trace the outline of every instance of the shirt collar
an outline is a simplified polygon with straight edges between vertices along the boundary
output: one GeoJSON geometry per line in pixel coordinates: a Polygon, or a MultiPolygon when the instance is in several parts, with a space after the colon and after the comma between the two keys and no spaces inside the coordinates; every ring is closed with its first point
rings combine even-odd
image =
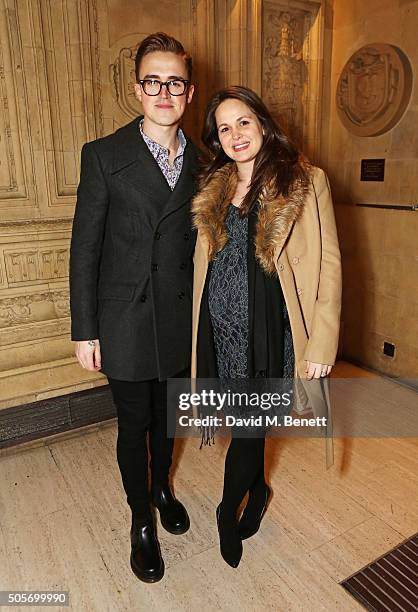
{"type": "MultiPolygon", "coordinates": [[[[140,121],[139,126],[140,132],[144,140],[148,146],[151,150],[156,152],[158,154],[156,155],[163,154],[168,157],[169,153],[169,149],[158,143],[144,133],[143,128],[143,124],[144,120],[143,117],[140,121]]],[[[175,159],[181,157],[184,153],[185,148],[187,143],[184,133],[181,128],[178,128],[177,137],[178,135],[179,145],[175,159]]]]}

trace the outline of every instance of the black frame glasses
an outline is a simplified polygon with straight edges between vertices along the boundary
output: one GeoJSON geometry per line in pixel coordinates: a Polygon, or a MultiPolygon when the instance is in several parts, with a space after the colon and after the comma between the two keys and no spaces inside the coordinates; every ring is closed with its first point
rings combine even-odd
{"type": "Polygon", "coordinates": [[[165,86],[169,94],[173,96],[180,96],[185,94],[189,85],[189,81],[184,79],[171,79],[165,82],[162,82],[157,79],[143,79],[138,81],[141,86],[144,93],[149,96],[158,96],[160,93],[163,86],[165,86]],[[147,84],[154,84],[159,86],[157,91],[154,93],[149,93],[147,90],[147,84]],[[179,85],[180,83],[183,91],[179,92],[179,85]]]}

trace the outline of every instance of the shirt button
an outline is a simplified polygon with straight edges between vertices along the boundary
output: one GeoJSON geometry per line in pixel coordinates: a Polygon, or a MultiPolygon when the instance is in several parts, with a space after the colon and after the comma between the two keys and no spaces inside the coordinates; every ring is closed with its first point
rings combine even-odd
{"type": "Polygon", "coordinates": [[[298,257],[294,257],[292,261],[294,265],[295,264],[299,263],[299,259],[298,257]]]}
{"type": "Polygon", "coordinates": [[[140,299],[142,303],[146,302],[147,298],[147,297],[146,295],[142,295],[140,299]]]}
{"type": "Polygon", "coordinates": [[[188,240],[189,238],[189,234],[190,233],[186,232],[184,234],[184,240],[188,240]]]}
{"type": "Polygon", "coordinates": [[[159,267],[158,264],[152,264],[152,271],[158,271],[159,267]]]}
{"type": "Polygon", "coordinates": [[[302,294],[302,288],[297,288],[297,294],[300,295],[302,294]]]}
{"type": "Polygon", "coordinates": [[[283,271],[284,270],[284,266],[281,262],[278,267],[280,271],[283,271]]]}
{"type": "Polygon", "coordinates": [[[178,296],[179,299],[183,299],[185,297],[185,293],[183,291],[179,293],[178,296]]]}
{"type": "Polygon", "coordinates": [[[182,270],[186,269],[187,265],[186,267],[186,262],[185,264],[184,262],[180,264],[179,268],[182,270]]]}
{"type": "Polygon", "coordinates": [[[155,239],[158,240],[161,238],[161,234],[160,232],[156,232],[155,235],[155,239]]]}

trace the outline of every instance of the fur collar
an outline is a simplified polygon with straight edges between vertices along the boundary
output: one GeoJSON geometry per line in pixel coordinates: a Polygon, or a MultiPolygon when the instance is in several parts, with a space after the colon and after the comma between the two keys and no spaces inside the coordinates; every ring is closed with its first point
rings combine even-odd
{"type": "MultiPolygon", "coordinates": [[[[263,268],[268,274],[276,273],[274,252],[278,246],[283,246],[295,222],[300,216],[303,210],[305,198],[311,187],[311,180],[294,186],[288,197],[272,197],[267,191],[260,200],[260,205],[256,227],[255,245],[256,257],[263,268]]],[[[235,163],[231,162],[216,171],[209,182],[194,198],[192,204],[193,224],[207,240],[209,245],[209,260],[213,260],[218,252],[224,247],[228,239],[224,224],[229,205],[235,192],[237,181],[237,171],[235,163]]],[[[306,169],[310,175],[310,166],[306,163],[306,169]]]]}

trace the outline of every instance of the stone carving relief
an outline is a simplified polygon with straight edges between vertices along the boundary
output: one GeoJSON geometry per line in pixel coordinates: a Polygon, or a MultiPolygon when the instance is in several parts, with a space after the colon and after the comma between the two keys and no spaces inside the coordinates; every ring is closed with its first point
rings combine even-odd
{"type": "Polygon", "coordinates": [[[0,222],[0,239],[5,236],[19,234],[19,235],[23,232],[26,234],[39,233],[39,232],[48,234],[52,232],[67,232],[71,231],[72,223],[72,219],[68,218],[52,218],[48,219],[40,219],[18,220],[7,222],[0,222]]]}
{"type": "Polygon", "coordinates": [[[114,62],[110,67],[110,78],[112,85],[112,91],[114,99],[119,107],[128,117],[133,118],[138,115],[138,103],[135,97],[134,90],[134,85],[136,81],[135,72],[135,58],[138,44],[136,46],[121,49],[118,56],[114,62]]]}
{"type": "Polygon", "coordinates": [[[59,318],[68,317],[70,314],[68,290],[57,290],[55,291],[47,291],[36,294],[28,294],[0,299],[0,329],[13,326],[59,318]]]}
{"type": "Polygon", "coordinates": [[[5,252],[5,259],[7,279],[10,283],[22,282],[30,280],[38,280],[39,276],[39,269],[38,254],[36,251],[30,250],[31,251],[19,252],[5,252]]]}
{"type": "Polygon", "coordinates": [[[14,298],[7,298],[0,301],[0,327],[12,326],[24,322],[30,317],[29,298],[21,296],[14,298]]]}
{"type": "Polygon", "coordinates": [[[353,134],[366,137],[375,136],[387,132],[400,120],[408,104],[412,89],[412,70],[408,59],[400,49],[392,45],[384,44],[371,44],[363,47],[353,54],[344,67],[338,82],[336,98],[338,115],[345,127],[353,134]]]}
{"type": "Polygon", "coordinates": [[[69,247],[56,247],[46,246],[41,248],[16,251],[4,250],[7,280],[12,285],[30,281],[50,280],[68,277],[69,254],[69,247]]]}
{"type": "Polygon", "coordinates": [[[308,75],[306,60],[307,39],[309,35],[309,27],[311,20],[311,12],[299,9],[291,9],[287,6],[285,11],[275,3],[265,3],[263,19],[264,32],[263,49],[263,72],[262,95],[272,113],[287,134],[301,146],[303,142],[304,110],[306,98],[308,75]]]}

